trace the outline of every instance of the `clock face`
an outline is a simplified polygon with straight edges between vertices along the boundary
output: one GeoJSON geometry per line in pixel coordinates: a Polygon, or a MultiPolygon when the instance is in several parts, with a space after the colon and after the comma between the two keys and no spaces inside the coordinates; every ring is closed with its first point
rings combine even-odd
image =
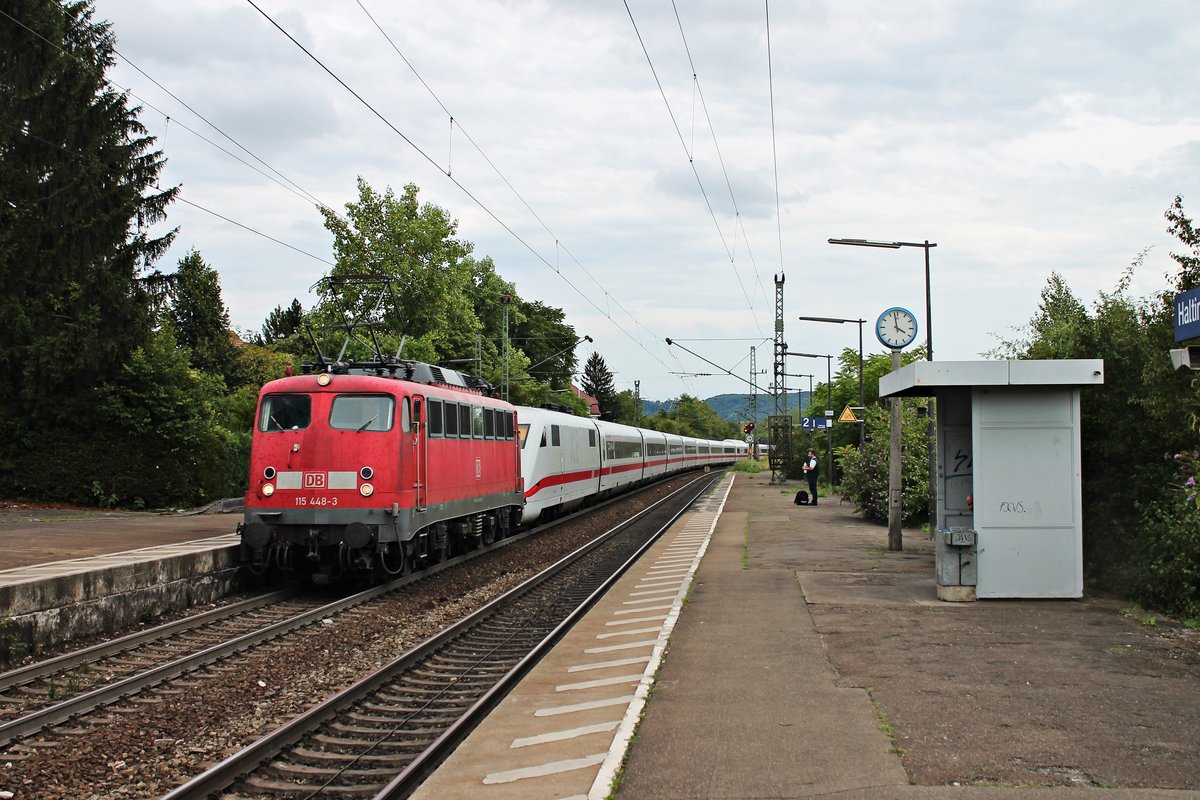
{"type": "Polygon", "coordinates": [[[877,337],[886,347],[897,349],[905,347],[915,341],[917,330],[917,322],[912,313],[905,309],[896,307],[888,309],[879,316],[876,329],[877,337]]]}

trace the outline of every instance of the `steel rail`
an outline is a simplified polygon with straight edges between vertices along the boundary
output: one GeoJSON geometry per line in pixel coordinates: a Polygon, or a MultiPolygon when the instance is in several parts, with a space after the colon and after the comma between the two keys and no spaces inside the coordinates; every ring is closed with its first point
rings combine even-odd
{"type": "Polygon", "coordinates": [[[293,594],[290,590],[277,590],[199,614],[181,619],[47,659],[16,669],[0,673],[0,693],[35,681],[161,639],[223,620],[287,598],[293,594]]]}
{"type": "MultiPolygon", "coordinates": [[[[260,629],[181,657],[151,669],[37,710],[16,719],[0,724],[0,749],[42,730],[122,699],[145,689],[208,665],[374,599],[508,545],[536,533],[541,533],[575,518],[573,514],[468,552],[409,575],[302,613],[260,629]]],[[[625,494],[586,508],[576,514],[589,513],[631,495],[625,494]]]]}
{"type": "MultiPolygon", "coordinates": [[[[375,795],[374,800],[399,800],[408,796],[426,779],[517,684],[598,601],[688,509],[717,479],[709,480],[665,523],[616,570],[522,659],[425,750],[420,754],[394,779],[375,795]]],[[[664,499],[668,500],[709,476],[703,476],[664,499]]]]}
{"type": "MultiPolygon", "coordinates": [[[[365,698],[387,682],[435,652],[496,612],[498,608],[525,594],[591,551],[605,544],[640,518],[704,478],[700,477],[606,532],[484,606],[338,693],[329,697],[253,743],[163,796],[161,800],[201,800],[224,790],[243,777],[298,742],[322,724],[334,717],[343,709],[365,698]]],[[[410,765],[391,782],[396,783],[403,779],[405,784],[419,776],[423,776],[434,758],[470,727],[455,722],[427,749],[423,768],[410,765]]],[[[504,692],[492,688],[468,709],[475,719],[503,696],[504,692]]],[[[509,674],[522,674],[538,659],[527,654],[509,674]]],[[[571,624],[564,621],[555,627],[551,635],[556,641],[571,624]]],[[[638,555],[661,534],[661,530],[638,550],[638,555]]],[[[592,604],[603,592],[593,592],[586,602],[592,604]]],[[[624,572],[637,556],[624,562],[619,571],[624,572]]],[[[515,678],[502,678],[507,688],[515,678]]],[[[687,503],[672,519],[672,523],[687,507],[687,503]]],[[[385,797],[398,795],[380,794],[385,797]]]]}

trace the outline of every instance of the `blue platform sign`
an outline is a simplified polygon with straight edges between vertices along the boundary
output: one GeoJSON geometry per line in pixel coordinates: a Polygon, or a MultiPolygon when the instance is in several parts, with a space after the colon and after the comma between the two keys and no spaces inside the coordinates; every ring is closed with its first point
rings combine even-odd
{"type": "Polygon", "coordinates": [[[812,430],[825,429],[831,426],[832,420],[826,417],[801,417],[801,428],[804,430],[812,430]]]}
{"type": "Polygon", "coordinates": [[[1193,338],[1200,337],[1200,288],[1177,294],[1174,301],[1175,317],[1175,341],[1182,341],[1193,338]]]}

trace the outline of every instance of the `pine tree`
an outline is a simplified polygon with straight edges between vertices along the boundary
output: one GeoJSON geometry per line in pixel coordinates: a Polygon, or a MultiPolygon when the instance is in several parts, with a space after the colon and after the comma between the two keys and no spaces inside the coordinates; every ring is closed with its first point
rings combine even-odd
{"type": "Polygon", "coordinates": [[[261,335],[256,342],[261,345],[270,345],[281,339],[289,337],[300,331],[304,318],[304,309],[296,298],[287,309],[277,306],[268,316],[261,327],[261,335]]]}
{"type": "Polygon", "coordinates": [[[147,229],[161,220],[178,189],[159,190],[155,185],[164,161],[124,96],[105,81],[104,73],[113,64],[114,40],[108,23],[95,21],[90,1],[9,0],[0,19],[0,281],[0,371],[9,382],[0,409],[9,420],[35,416],[44,424],[54,412],[68,413],[64,397],[79,397],[103,375],[113,375],[152,329],[148,294],[137,278],[168,247],[175,231],[154,238],[147,229]]]}
{"type": "Polygon", "coordinates": [[[190,362],[192,367],[216,375],[228,375],[234,361],[234,348],[230,337],[229,316],[222,298],[218,273],[205,262],[198,251],[192,250],[179,263],[171,285],[168,317],[173,326],[178,344],[188,348],[191,354],[190,362]]]}
{"type": "Polygon", "coordinates": [[[599,407],[601,414],[612,413],[615,409],[614,403],[616,392],[611,371],[607,367],[605,361],[595,350],[589,357],[585,364],[581,379],[582,388],[584,392],[595,398],[599,407]]]}

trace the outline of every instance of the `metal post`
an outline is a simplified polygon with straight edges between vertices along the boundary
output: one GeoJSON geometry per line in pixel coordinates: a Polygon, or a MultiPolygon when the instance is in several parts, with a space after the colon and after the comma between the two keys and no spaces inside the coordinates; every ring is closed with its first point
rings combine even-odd
{"type": "MultiPolygon", "coordinates": [[[[935,416],[935,399],[931,396],[928,401],[927,434],[929,480],[929,497],[928,516],[931,536],[936,535],[937,519],[937,450],[935,416]]],[[[930,249],[932,245],[927,238],[924,243],[925,266],[927,361],[934,361],[933,349],[931,311],[930,249]]]]}
{"type": "Polygon", "coordinates": [[[865,400],[863,384],[863,325],[866,320],[859,320],[858,323],[859,328],[858,375],[860,402],[860,409],[859,414],[863,417],[859,420],[860,446],[865,442],[865,400]]]}
{"type": "MultiPolygon", "coordinates": [[[[832,494],[834,483],[833,463],[832,454],[832,425],[828,424],[830,417],[828,413],[826,414],[827,426],[827,446],[828,482],[832,494]]],[[[831,367],[832,355],[827,355],[827,408],[832,411],[831,386],[831,367]]]]}
{"type": "MultiPolygon", "coordinates": [[[[901,399],[893,396],[890,400],[890,437],[888,499],[888,550],[896,552],[903,550],[902,527],[901,440],[901,399]]],[[[892,349],[891,364],[893,373],[900,368],[900,350],[892,349]]]]}

